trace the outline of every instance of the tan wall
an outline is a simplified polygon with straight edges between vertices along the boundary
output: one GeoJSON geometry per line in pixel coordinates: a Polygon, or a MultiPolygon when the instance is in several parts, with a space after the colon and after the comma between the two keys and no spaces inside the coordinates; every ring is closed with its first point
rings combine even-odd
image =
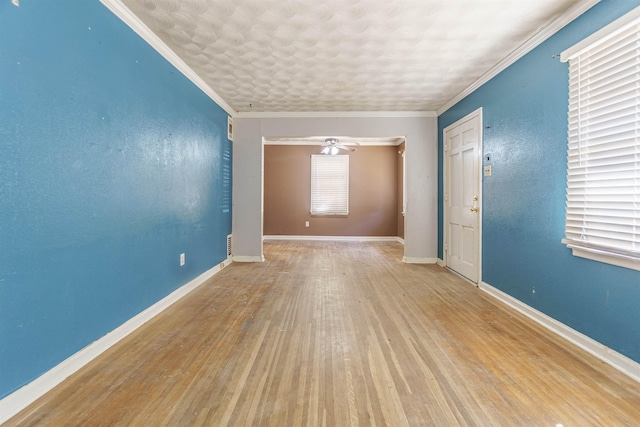
{"type": "Polygon", "coordinates": [[[398,167],[398,146],[371,146],[359,147],[356,152],[350,153],[350,213],[348,217],[310,216],[310,155],[320,153],[320,146],[291,146],[265,145],[264,150],[264,226],[263,231],[265,235],[355,236],[398,236],[398,196],[398,167]],[[309,221],[310,227],[305,227],[305,221],[309,221]]]}

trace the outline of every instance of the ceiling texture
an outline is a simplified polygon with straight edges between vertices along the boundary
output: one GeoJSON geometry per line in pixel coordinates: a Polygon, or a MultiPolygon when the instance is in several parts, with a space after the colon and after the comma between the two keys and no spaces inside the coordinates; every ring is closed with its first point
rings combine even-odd
{"type": "Polygon", "coordinates": [[[436,111],[475,82],[488,71],[574,4],[577,0],[122,0],[120,1],[236,112],[436,111]]]}

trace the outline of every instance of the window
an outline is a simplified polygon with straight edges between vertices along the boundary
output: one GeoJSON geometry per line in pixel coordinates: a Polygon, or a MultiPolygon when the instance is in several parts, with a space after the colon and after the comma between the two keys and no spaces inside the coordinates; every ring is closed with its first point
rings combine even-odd
{"type": "Polygon", "coordinates": [[[311,215],[349,215],[349,156],[345,155],[311,155],[311,215]]]}
{"type": "Polygon", "coordinates": [[[564,243],[572,250],[574,255],[640,270],[640,7],[563,53],[562,60],[569,61],[569,109],[566,226],[564,243]]]}

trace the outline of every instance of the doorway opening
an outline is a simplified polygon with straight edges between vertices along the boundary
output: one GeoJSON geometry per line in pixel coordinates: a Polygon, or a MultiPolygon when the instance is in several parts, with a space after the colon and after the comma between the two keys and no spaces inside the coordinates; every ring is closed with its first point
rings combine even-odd
{"type": "Polygon", "coordinates": [[[404,158],[405,137],[374,137],[314,136],[310,137],[263,137],[263,240],[314,240],[403,241],[405,232],[406,196],[406,178],[404,158]],[[331,152],[322,155],[327,139],[339,141],[352,149],[338,152],[335,156],[349,156],[349,207],[347,213],[322,215],[311,209],[311,167],[314,156],[331,156],[331,152]]]}

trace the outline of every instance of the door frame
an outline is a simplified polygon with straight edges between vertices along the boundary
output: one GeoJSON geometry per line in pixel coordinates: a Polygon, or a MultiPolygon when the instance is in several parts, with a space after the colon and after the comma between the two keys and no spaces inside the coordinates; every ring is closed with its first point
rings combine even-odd
{"type": "Polygon", "coordinates": [[[448,157],[446,143],[446,135],[448,131],[462,124],[471,120],[476,120],[478,129],[478,176],[478,197],[479,207],[478,218],[477,267],[478,279],[477,284],[462,276],[466,280],[478,287],[482,281],[482,263],[483,259],[482,244],[483,204],[483,197],[482,193],[483,183],[483,115],[482,106],[476,110],[463,117],[452,124],[443,129],[442,139],[443,145],[443,248],[443,262],[445,267],[448,267],[447,262],[448,258],[449,212],[447,196],[449,193],[449,185],[450,181],[449,176],[448,157]]]}

